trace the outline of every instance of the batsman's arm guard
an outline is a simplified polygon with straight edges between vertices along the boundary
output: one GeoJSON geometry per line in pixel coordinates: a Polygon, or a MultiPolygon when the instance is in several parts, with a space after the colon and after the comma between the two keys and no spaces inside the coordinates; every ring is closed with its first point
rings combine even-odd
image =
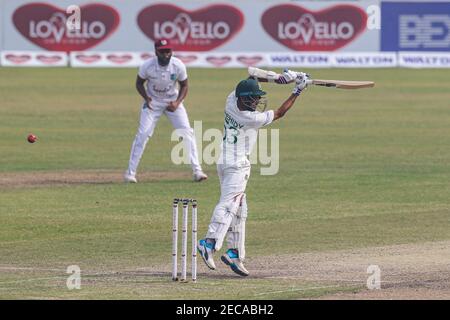
{"type": "Polygon", "coordinates": [[[294,82],[297,76],[296,72],[286,69],[284,71],[281,75],[275,72],[261,69],[253,67],[248,67],[248,73],[251,77],[256,79],[261,82],[267,82],[281,84],[288,84],[294,82]]]}
{"type": "Polygon", "coordinates": [[[275,82],[280,79],[280,75],[273,71],[268,71],[253,67],[248,67],[248,74],[252,77],[257,78],[255,79],[260,80],[262,79],[267,81],[268,82],[275,82]]]}

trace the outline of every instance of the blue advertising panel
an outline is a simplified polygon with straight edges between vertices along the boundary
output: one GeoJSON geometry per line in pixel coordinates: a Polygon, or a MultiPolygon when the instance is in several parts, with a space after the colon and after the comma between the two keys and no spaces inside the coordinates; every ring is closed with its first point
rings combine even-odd
{"type": "Polygon", "coordinates": [[[381,28],[381,51],[450,51],[450,1],[448,2],[383,2],[381,9],[382,21],[381,28]]]}

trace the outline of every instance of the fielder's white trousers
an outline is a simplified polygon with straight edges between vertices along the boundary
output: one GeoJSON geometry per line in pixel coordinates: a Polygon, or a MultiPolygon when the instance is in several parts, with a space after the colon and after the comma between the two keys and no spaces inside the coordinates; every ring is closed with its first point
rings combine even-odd
{"type": "Polygon", "coordinates": [[[198,160],[198,155],[194,132],[190,125],[188,116],[184,105],[181,103],[175,111],[171,112],[166,110],[168,103],[162,102],[152,101],[151,105],[152,111],[148,108],[142,108],[140,116],[140,121],[138,130],[131,148],[128,170],[127,174],[136,175],[137,169],[148,140],[153,134],[155,127],[161,116],[164,113],[170,121],[175,129],[182,129],[178,131],[186,144],[186,148],[189,152],[189,157],[193,172],[202,170],[198,160]]]}
{"type": "Polygon", "coordinates": [[[220,181],[221,193],[220,199],[214,210],[207,232],[206,238],[216,239],[215,250],[220,250],[223,244],[226,235],[228,234],[227,240],[229,249],[239,247],[240,260],[244,260],[245,256],[245,250],[244,246],[245,236],[245,220],[247,216],[247,209],[245,193],[246,186],[250,175],[251,167],[248,160],[239,162],[235,165],[230,166],[228,165],[218,164],[217,168],[220,181]],[[239,220],[243,220],[242,224],[239,220]]]}

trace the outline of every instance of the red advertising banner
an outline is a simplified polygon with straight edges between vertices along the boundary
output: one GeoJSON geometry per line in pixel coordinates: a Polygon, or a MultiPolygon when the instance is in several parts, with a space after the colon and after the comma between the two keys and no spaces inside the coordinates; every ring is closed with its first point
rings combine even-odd
{"type": "Polygon", "coordinates": [[[12,18],[14,24],[17,30],[27,39],[43,49],[54,51],[65,51],[84,50],[95,46],[102,42],[112,34],[117,28],[120,22],[119,13],[113,8],[107,5],[101,4],[91,4],[80,6],[82,13],[81,29],[72,31],[67,28],[66,23],[67,19],[66,10],[44,3],[30,3],[17,8],[14,12],[12,18]]]}
{"type": "Polygon", "coordinates": [[[182,8],[171,4],[155,4],[147,7],[140,11],[137,18],[138,24],[143,33],[152,40],[163,38],[170,39],[173,45],[175,50],[186,51],[208,51],[216,48],[229,41],[241,30],[244,22],[244,16],[242,12],[234,6],[222,4],[214,4],[191,11],[182,8]]]}
{"type": "Polygon", "coordinates": [[[298,51],[333,51],[343,47],[351,42],[363,32],[366,27],[367,17],[366,12],[357,6],[351,5],[334,5],[318,11],[313,11],[297,5],[287,4],[273,6],[265,11],[262,16],[261,21],[265,31],[276,41],[291,49],[298,51]]]}
{"type": "MultiPolygon", "coordinates": [[[[106,2],[77,0],[47,0],[41,1],[25,0],[17,1],[1,0],[0,23],[3,27],[0,31],[0,50],[12,50],[29,51],[44,50],[53,51],[142,52],[153,51],[153,45],[156,39],[165,38],[170,39],[175,52],[206,52],[223,53],[254,52],[255,56],[252,60],[247,57],[240,59],[246,63],[256,63],[257,56],[262,53],[287,51],[291,52],[380,51],[380,32],[368,27],[367,23],[373,20],[369,6],[379,6],[381,0],[354,1],[350,4],[337,1],[280,2],[276,0],[255,1],[243,0],[230,2],[189,0],[179,1],[133,0],[134,1],[110,0],[106,2]],[[77,7],[80,16],[76,29],[71,29],[72,18],[69,7],[77,7]]],[[[218,65],[229,65],[225,58],[219,59],[215,57],[210,59],[211,63],[218,65]]]]}

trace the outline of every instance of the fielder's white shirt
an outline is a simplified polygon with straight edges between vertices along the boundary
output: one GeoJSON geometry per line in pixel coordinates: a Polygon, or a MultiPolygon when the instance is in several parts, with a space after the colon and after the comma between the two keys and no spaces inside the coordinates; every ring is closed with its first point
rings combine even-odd
{"type": "Polygon", "coordinates": [[[138,76],[147,80],[147,94],[154,100],[160,102],[170,102],[175,100],[178,96],[178,89],[177,82],[187,80],[187,74],[186,67],[182,61],[176,57],[172,57],[168,65],[166,66],[160,66],[158,62],[157,57],[153,57],[142,64],[139,69],[138,76]]]}
{"type": "Polygon", "coordinates": [[[222,153],[219,159],[219,163],[229,166],[236,165],[243,162],[248,162],[248,158],[257,140],[258,133],[258,129],[271,123],[274,118],[274,111],[270,110],[265,112],[253,111],[242,111],[237,108],[237,99],[234,90],[227,98],[225,110],[224,131],[222,146],[222,153]]]}

